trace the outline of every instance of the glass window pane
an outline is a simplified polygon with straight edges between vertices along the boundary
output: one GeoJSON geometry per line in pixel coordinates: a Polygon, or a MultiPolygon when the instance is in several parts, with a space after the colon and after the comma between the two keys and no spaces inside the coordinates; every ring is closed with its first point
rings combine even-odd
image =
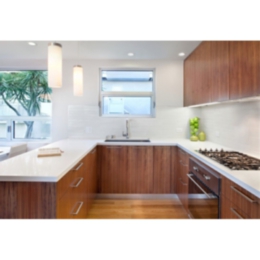
{"type": "Polygon", "coordinates": [[[102,71],[102,83],[101,85],[102,91],[113,92],[113,91],[117,92],[120,91],[125,92],[123,91],[134,92],[152,92],[153,90],[153,71],[102,71]]]}
{"type": "Polygon", "coordinates": [[[5,140],[7,137],[7,121],[0,120],[0,139],[4,138],[5,140]]]}
{"type": "Polygon", "coordinates": [[[51,134],[51,121],[49,120],[44,121],[42,120],[36,120],[32,121],[14,121],[13,126],[13,138],[16,139],[45,139],[50,138],[51,134]]]}
{"type": "Polygon", "coordinates": [[[106,115],[151,115],[151,97],[104,97],[103,100],[103,114],[106,115]]]}

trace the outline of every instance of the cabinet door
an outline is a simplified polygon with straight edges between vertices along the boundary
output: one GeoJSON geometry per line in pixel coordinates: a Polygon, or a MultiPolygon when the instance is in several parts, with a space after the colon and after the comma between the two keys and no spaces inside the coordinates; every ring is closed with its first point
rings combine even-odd
{"type": "Polygon", "coordinates": [[[193,92],[195,88],[195,57],[194,53],[191,53],[184,62],[184,105],[185,107],[190,106],[195,104],[193,92]]]}
{"type": "Polygon", "coordinates": [[[210,59],[210,42],[205,41],[200,44],[195,51],[195,88],[193,92],[195,104],[202,104],[210,102],[211,96],[210,98],[210,94],[211,88],[209,82],[210,76],[209,78],[210,66],[209,67],[210,59]]]}
{"type": "Polygon", "coordinates": [[[256,96],[260,94],[260,42],[258,41],[231,41],[229,44],[229,48],[230,78],[230,99],[235,99],[256,96]]]}
{"type": "Polygon", "coordinates": [[[158,146],[154,147],[154,153],[153,158],[154,156],[154,162],[153,167],[154,167],[153,188],[153,193],[165,194],[163,193],[169,194],[171,191],[171,147],[162,146],[162,147],[158,146]]]}
{"type": "Polygon", "coordinates": [[[95,148],[85,157],[84,161],[86,166],[85,167],[85,173],[88,181],[87,186],[87,201],[88,199],[87,207],[87,211],[89,211],[97,192],[97,148],[95,148]]]}
{"type": "Polygon", "coordinates": [[[127,171],[128,179],[128,193],[153,193],[153,147],[143,146],[128,146],[128,167],[127,171]]]}
{"type": "Polygon", "coordinates": [[[171,193],[177,193],[177,184],[178,178],[177,174],[178,170],[178,164],[177,149],[179,149],[175,146],[173,147],[171,147],[171,193]]]}
{"type": "Polygon", "coordinates": [[[210,42],[210,56],[209,63],[208,65],[210,70],[209,74],[210,96],[211,96],[210,101],[212,102],[221,101],[225,101],[229,99],[229,42],[227,41],[214,41],[210,42]]]}
{"type": "Polygon", "coordinates": [[[177,194],[182,204],[187,211],[188,209],[188,178],[187,174],[189,170],[189,155],[180,149],[178,149],[177,156],[178,160],[177,161],[177,184],[176,191],[177,189],[177,194]]]}
{"type": "Polygon", "coordinates": [[[121,146],[102,146],[100,154],[101,156],[101,161],[100,184],[100,193],[128,193],[127,176],[127,147],[121,146]]]}

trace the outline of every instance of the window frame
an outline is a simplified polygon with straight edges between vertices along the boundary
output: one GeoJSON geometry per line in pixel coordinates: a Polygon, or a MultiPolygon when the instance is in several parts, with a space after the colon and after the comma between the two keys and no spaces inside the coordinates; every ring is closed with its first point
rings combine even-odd
{"type": "Polygon", "coordinates": [[[99,71],[99,98],[98,102],[99,108],[99,115],[100,117],[111,118],[155,118],[156,114],[156,91],[155,84],[156,74],[155,76],[156,69],[154,68],[100,68],[99,71]],[[152,90],[151,92],[141,92],[131,91],[133,92],[125,91],[102,91],[102,72],[105,71],[152,71],[153,73],[152,90]],[[147,97],[151,98],[151,104],[150,108],[151,110],[151,114],[149,115],[142,115],[120,114],[103,114],[104,105],[103,101],[104,97],[147,97]]]}

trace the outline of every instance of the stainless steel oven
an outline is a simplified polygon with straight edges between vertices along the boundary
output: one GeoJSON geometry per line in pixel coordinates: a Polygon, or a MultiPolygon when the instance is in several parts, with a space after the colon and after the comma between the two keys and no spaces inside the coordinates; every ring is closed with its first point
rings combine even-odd
{"type": "Polygon", "coordinates": [[[188,209],[191,218],[200,219],[218,219],[220,216],[220,205],[219,201],[220,189],[220,176],[216,172],[195,160],[191,158],[189,163],[190,167],[188,175],[189,179],[188,209]]]}

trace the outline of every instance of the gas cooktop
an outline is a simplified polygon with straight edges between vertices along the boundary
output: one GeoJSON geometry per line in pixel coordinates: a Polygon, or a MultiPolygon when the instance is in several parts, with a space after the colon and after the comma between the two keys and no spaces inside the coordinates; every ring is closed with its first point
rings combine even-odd
{"type": "Polygon", "coordinates": [[[210,158],[231,169],[232,170],[260,170],[260,160],[241,153],[234,151],[226,151],[222,150],[218,151],[218,150],[213,151],[212,149],[210,150],[204,150],[200,149],[198,152],[210,158]]]}

